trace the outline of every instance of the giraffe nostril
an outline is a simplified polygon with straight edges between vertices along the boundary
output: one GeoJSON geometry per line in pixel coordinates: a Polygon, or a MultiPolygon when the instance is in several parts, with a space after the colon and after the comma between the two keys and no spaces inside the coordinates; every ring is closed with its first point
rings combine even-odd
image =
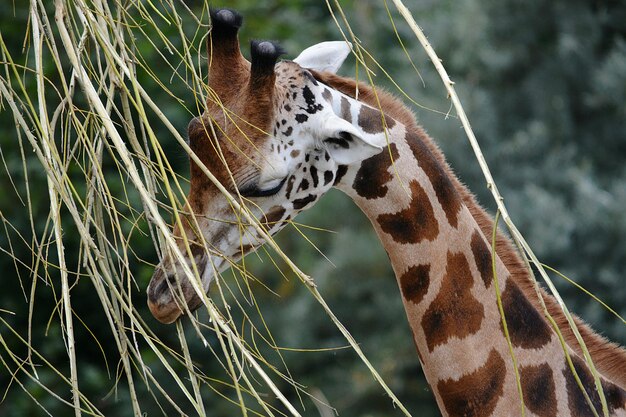
{"type": "Polygon", "coordinates": [[[169,292],[168,284],[166,279],[162,279],[154,285],[150,285],[148,295],[149,302],[153,304],[157,304],[161,303],[161,300],[166,292],[169,292]]]}
{"type": "MultiPolygon", "coordinates": [[[[173,269],[172,273],[166,270],[162,266],[158,266],[155,270],[147,291],[147,296],[148,306],[153,316],[159,321],[166,324],[174,322],[176,320],[187,311],[194,311],[203,304],[202,299],[195,292],[194,285],[190,283],[189,279],[181,273],[177,267],[171,267],[167,269],[173,269]]],[[[195,261],[198,271],[203,271],[207,261],[205,256],[195,261]]]]}
{"type": "Polygon", "coordinates": [[[162,275],[163,276],[158,283],[154,288],[153,295],[157,299],[161,298],[166,299],[172,299],[172,291],[179,287],[178,280],[175,274],[162,275]]]}
{"type": "Polygon", "coordinates": [[[171,289],[175,283],[175,274],[167,275],[160,269],[156,269],[148,288],[148,292],[147,296],[148,306],[153,316],[159,321],[165,324],[173,323],[182,313],[175,299],[171,289]]]}
{"type": "Polygon", "coordinates": [[[160,268],[156,268],[149,285],[147,294],[149,303],[156,305],[161,305],[169,303],[172,299],[172,295],[171,288],[176,285],[176,278],[174,274],[167,274],[160,268]]]}

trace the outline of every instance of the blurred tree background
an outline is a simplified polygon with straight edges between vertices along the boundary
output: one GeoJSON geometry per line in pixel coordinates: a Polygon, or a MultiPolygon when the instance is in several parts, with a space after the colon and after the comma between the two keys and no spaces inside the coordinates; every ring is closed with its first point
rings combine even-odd
{"type": "MultiPolygon", "coordinates": [[[[406,4],[433,44],[454,82],[514,221],[543,261],[571,277],[625,316],[626,312],[626,29],[626,3],[620,1],[546,0],[406,0],[406,4]]],[[[421,372],[389,261],[366,219],[340,192],[332,192],[296,221],[313,227],[300,229],[329,260],[324,259],[299,232],[290,226],[276,239],[302,270],[311,275],[334,312],[352,333],[379,372],[413,415],[436,416],[437,409],[421,372]]],[[[38,402],[53,416],[71,415],[72,410],[18,371],[14,379],[9,351],[25,358],[28,352],[7,325],[26,339],[33,256],[29,245],[48,228],[49,205],[45,172],[26,147],[20,147],[11,111],[3,99],[0,111],[0,221],[0,268],[4,290],[0,291],[0,315],[9,325],[1,324],[0,373],[0,416],[45,415],[38,402]],[[31,200],[32,216],[27,215],[26,194],[31,200]]],[[[314,396],[324,399],[343,416],[377,416],[400,415],[351,349],[337,349],[347,344],[315,300],[280,261],[286,280],[264,254],[247,256],[246,264],[265,284],[253,286],[260,312],[278,346],[304,351],[283,350],[282,357],[292,376],[314,396]]],[[[423,83],[399,46],[383,0],[340,2],[357,37],[419,106],[411,104],[421,124],[435,137],[458,175],[493,213],[489,192],[454,112],[446,117],[450,105],[442,85],[412,33],[389,4],[392,16],[423,83]]],[[[77,342],[80,387],[106,416],[133,415],[124,381],[117,386],[119,356],[89,281],[76,275],[71,277],[77,342]]],[[[245,55],[249,38],[278,39],[292,57],[311,44],[341,37],[325,3],[319,0],[213,1],[212,6],[237,8],[246,18],[240,35],[245,55]]],[[[51,264],[33,293],[36,299],[32,323],[33,345],[65,374],[70,374],[57,310],[59,286],[55,270],[52,240],[48,240],[51,264]]],[[[138,286],[132,290],[136,306],[154,333],[168,345],[176,346],[175,327],[157,324],[145,306],[145,290],[158,256],[149,237],[130,232],[129,245],[136,256],[130,267],[138,286]]],[[[580,291],[555,276],[558,287],[569,306],[602,333],[623,345],[626,341],[624,324],[580,291]]],[[[32,56],[24,56],[24,39],[28,37],[28,6],[24,0],[0,7],[0,32],[14,60],[27,66],[32,56]]],[[[183,133],[192,114],[166,94],[152,79],[139,79],[178,130],[183,133]]],[[[190,331],[188,339],[193,358],[206,375],[227,378],[217,362],[190,331]]],[[[172,76],[172,67],[157,64],[151,69],[188,108],[194,108],[194,93],[172,76]]],[[[180,175],[187,176],[187,157],[167,130],[154,124],[158,137],[180,175]]],[[[203,391],[208,416],[224,416],[240,414],[238,408],[220,397],[228,390],[203,391]]],[[[137,387],[147,416],[177,414],[160,401],[160,393],[137,387]]],[[[132,186],[109,160],[110,189],[137,203],[132,186]]],[[[70,402],[70,389],[44,367],[38,377],[59,396],[70,402]]],[[[65,249],[79,265],[79,239],[69,227],[64,234],[65,249]]],[[[157,380],[170,378],[143,343],[143,356],[157,380]]],[[[327,416],[305,397],[301,412],[306,416],[327,416]]],[[[158,51],[141,39],[144,59],[159,62],[158,51]]],[[[379,70],[375,82],[401,95],[379,70]]],[[[286,382],[278,385],[298,405],[296,393],[286,382]]],[[[240,301],[250,316],[260,316],[256,306],[240,301]]],[[[202,2],[185,0],[190,9],[200,12],[202,2]]],[[[340,73],[354,75],[354,63],[350,61],[340,73]]],[[[192,416],[194,412],[181,396],[179,406],[192,416]]],[[[163,28],[175,45],[178,32],[163,28]]],[[[282,361],[270,348],[264,348],[277,364],[282,361]]],[[[231,273],[225,273],[225,285],[232,285],[231,273]]]]}

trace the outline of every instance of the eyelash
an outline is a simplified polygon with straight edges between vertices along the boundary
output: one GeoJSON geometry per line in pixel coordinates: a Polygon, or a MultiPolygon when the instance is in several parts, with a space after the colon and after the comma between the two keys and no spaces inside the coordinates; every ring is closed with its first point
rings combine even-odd
{"type": "Polygon", "coordinates": [[[262,190],[257,187],[254,187],[248,190],[240,191],[240,194],[244,197],[250,198],[259,197],[267,197],[272,196],[276,194],[281,190],[287,179],[286,176],[278,185],[270,189],[266,190],[262,190]]]}

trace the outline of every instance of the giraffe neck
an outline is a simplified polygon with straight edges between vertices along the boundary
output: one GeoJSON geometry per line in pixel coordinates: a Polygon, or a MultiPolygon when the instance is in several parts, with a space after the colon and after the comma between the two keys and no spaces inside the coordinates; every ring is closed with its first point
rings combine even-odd
{"type": "MultiPolygon", "coordinates": [[[[521,415],[521,404],[514,368],[496,299],[490,240],[479,225],[438,150],[420,129],[394,122],[390,131],[388,148],[378,155],[363,162],[362,166],[349,168],[338,186],[351,197],[370,219],[392,263],[420,361],[443,415],[521,415]]],[[[562,346],[551,328],[512,278],[509,265],[496,255],[495,269],[511,342],[518,364],[525,405],[530,412],[543,416],[592,415],[567,365],[562,346]]],[[[600,410],[600,402],[592,387],[593,381],[584,363],[570,350],[579,374],[590,393],[596,409],[600,410]]],[[[625,410],[626,394],[617,386],[604,381],[611,400],[609,411],[625,410]]]]}
{"type": "MultiPolygon", "coordinates": [[[[478,415],[490,415],[507,388],[516,386],[507,380],[509,361],[505,355],[507,342],[502,337],[492,337],[499,332],[499,315],[495,304],[490,302],[494,293],[491,287],[491,259],[487,242],[470,213],[435,157],[414,132],[407,131],[404,127],[396,126],[391,132],[389,148],[346,174],[346,191],[369,218],[390,258],[398,283],[420,361],[442,411],[448,410],[446,392],[454,390],[459,392],[458,382],[464,383],[463,378],[470,378],[486,386],[477,388],[485,398],[478,415]]],[[[506,270],[499,261],[497,271],[501,281],[506,282],[506,270]]],[[[519,410],[519,401],[505,405],[507,410],[519,410]]],[[[506,397],[515,399],[515,391],[507,392],[506,397]]]]}

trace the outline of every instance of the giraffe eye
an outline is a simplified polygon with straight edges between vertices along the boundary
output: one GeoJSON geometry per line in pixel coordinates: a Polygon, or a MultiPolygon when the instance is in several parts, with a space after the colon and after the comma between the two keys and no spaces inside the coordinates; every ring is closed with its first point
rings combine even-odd
{"type": "Polygon", "coordinates": [[[336,147],[340,147],[346,149],[350,148],[350,142],[354,141],[353,140],[353,137],[347,132],[339,132],[337,136],[338,137],[330,137],[325,140],[326,143],[332,144],[336,147]]]}
{"type": "Polygon", "coordinates": [[[276,186],[264,189],[257,186],[259,185],[253,185],[242,190],[240,190],[240,194],[244,197],[248,198],[265,197],[272,196],[276,194],[281,190],[287,179],[285,176],[276,186]]]}

